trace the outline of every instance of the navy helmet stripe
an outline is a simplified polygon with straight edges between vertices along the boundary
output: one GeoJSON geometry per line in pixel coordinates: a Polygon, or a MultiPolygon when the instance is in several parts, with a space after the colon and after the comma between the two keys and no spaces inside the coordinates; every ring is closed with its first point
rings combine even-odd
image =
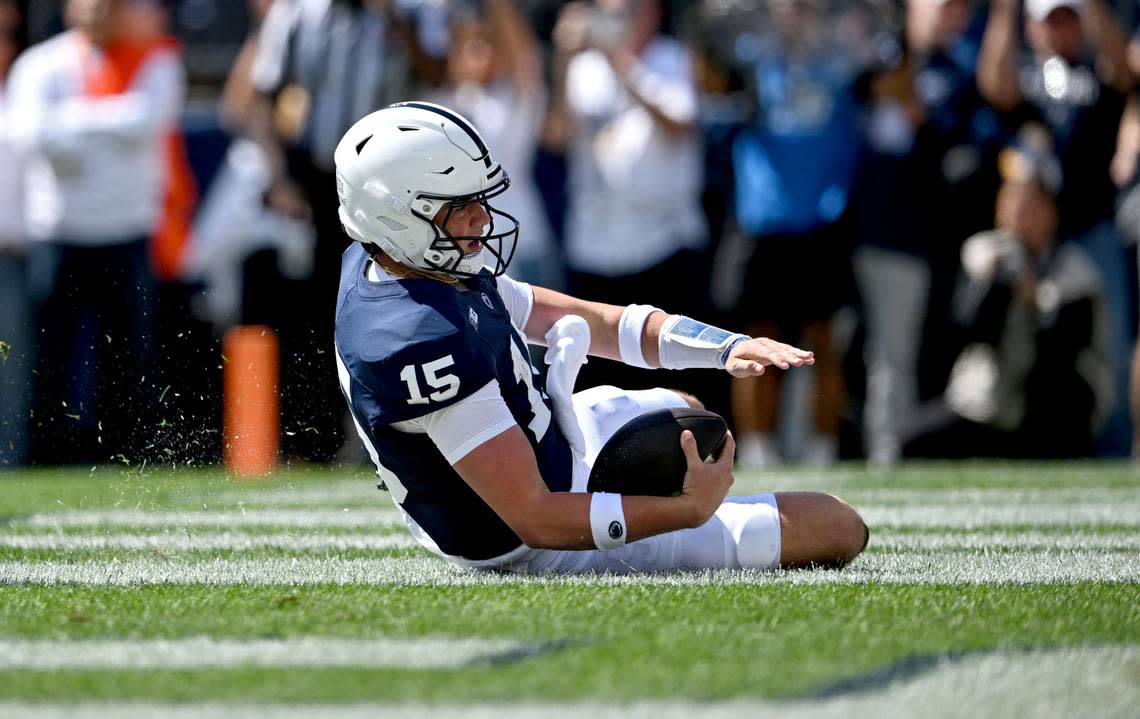
{"type": "Polygon", "coordinates": [[[489,151],[478,134],[463,118],[440,107],[420,102],[404,102],[393,105],[395,107],[410,107],[424,110],[436,113],[450,120],[459,126],[475,143],[478,149],[482,154],[481,159],[488,159],[489,151]]]}

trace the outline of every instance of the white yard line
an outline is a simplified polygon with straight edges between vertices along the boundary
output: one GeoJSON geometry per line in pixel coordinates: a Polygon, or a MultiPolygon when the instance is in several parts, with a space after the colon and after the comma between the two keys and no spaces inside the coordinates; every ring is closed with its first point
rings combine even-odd
{"type": "Polygon", "coordinates": [[[952,505],[959,504],[978,505],[1067,504],[1108,504],[1123,503],[1135,505],[1140,503],[1140,486],[1120,488],[1094,488],[1084,489],[1077,487],[1050,489],[967,488],[959,489],[866,489],[852,488],[842,494],[849,501],[869,504],[888,505],[904,504],[909,505],[952,505]]]}
{"type": "MultiPolygon", "coordinates": [[[[46,533],[0,534],[0,548],[70,552],[93,552],[109,550],[149,551],[253,551],[266,549],[301,552],[318,551],[385,551],[419,546],[408,532],[395,528],[396,532],[383,534],[347,533],[337,531],[253,533],[234,531],[218,533],[181,532],[145,533],[46,533]]],[[[1036,531],[959,532],[951,533],[899,533],[888,529],[872,533],[871,549],[904,552],[982,550],[986,549],[1031,550],[1140,551],[1140,533],[1100,532],[1047,533],[1036,531]]]]}
{"type": "Polygon", "coordinates": [[[1037,502],[1012,505],[982,505],[968,506],[956,503],[944,504],[922,502],[904,506],[866,505],[856,504],[856,508],[873,531],[878,527],[898,528],[905,527],[941,527],[951,529],[980,529],[1004,526],[1042,527],[1053,526],[1073,527],[1102,525],[1140,528],[1140,502],[1076,502],[1064,504],[1037,502]]]}
{"type": "Polygon", "coordinates": [[[1031,717],[1042,719],[1094,716],[1109,719],[1132,719],[1140,702],[1140,684],[1134,680],[1140,667],[1140,648],[1126,646],[1075,648],[1020,653],[998,652],[933,663],[927,670],[876,686],[818,699],[787,701],[740,700],[716,702],[677,701],[536,703],[532,702],[441,704],[266,704],[209,702],[184,704],[118,702],[50,703],[0,702],[0,715],[33,719],[73,719],[77,716],[134,719],[265,719],[403,719],[451,717],[459,719],[568,719],[574,717],[599,716],[632,719],[733,719],[746,716],[784,717],[788,719],[844,719],[851,716],[948,718],[1031,717]]]}
{"type": "Polygon", "coordinates": [[[166,670],[228,668],[243,666],[274,667],[349,667],[422,669],[455,669],[478,663],[532,654],[542,649],[542,645],[506,639],[428,637],[422,638],[343,639],[320,637],[299,637],[283,639],[247,639],[195,637],[185,639],[91,640],[0,639],[0,670],[78,670],[161,669],[166,670]]]}
{"type": "Polygon", "coordinates": [[[604,575],[531,577],[482,573],[462,570],[428,556],[373,558],[306,557],[275,557],[228,559],[135,558],[122,560],[64,561],[0,561],[0,584],[55,585],[59,584],[100,585],[204,584],[301,585],[321,584],[466,586],[520,583],[569,584],[587,583],[592,584],[717,585],[728,583],[854,584],[871,583],[902,584],[1031,584],[1087,581],[1140,582],[1140,556],[1135,552],[1034,550],[1002,552],[946,552],[868,553],[844,571],[748,572],[716,571],[629,576],[604,575]]]}
{"type": "MultiPolygon", "coordinates": [[[[271,526],[297,528],[376,528],[402,526],[402,521],[394,508],[327,509],[253,509],[172,511],[100,510],[35,514],[9,519],[6,528],[49,529],[120,527],[166,528],[173,527],[215,527],[230,528],[271,526]]],[[[911,505],[857,504],[857,508],[872,528],[939,527],[950,529],[981,529],[1008,526],[1040,527],[1055,526],[1069,527],[1105,525],[1140,528],[1140,502],[1117,501],[1049,502],[1039,501],[1009,504],[919,503],[911,505]]]]}
{"type": "Polygon", "coordinates": [[[83,527],[234,527],[269,526],[304,528],[334,527],[339,528],[358,528],[402,526],[403,522],[394,508],[360,508],[351,510],[309,509],[237,509],[225,511],[196,510],[180,511],[100,510],[36,514],[9,520],[8,527],[57,529],[83,527]]]}
{"type": "Polygon", "coordinates": [[[17,534],[7,535],[0,533],[0,547],[28,550],[89,551],[112,550],[203,551],[246,551],[268,549],[292,551],[341,551],[352,550],[379,551],[419,546],[407,531],[381,535],[330,533],[291,533],[253,534],[233,532],[203,534],[171,532],[156,534],[17,534]]]}
{"type": "Polygon", "coordinates": [[[1035,531],[1000,531],[924,533],[900,533],[887,529],[872,532],[870,548],[904,551],[949,551],[994,549],[1037,550],[1075,550],[1140,551],[1140,533],[1109,532],[1105,533],[1073,531],[1061,533],[1054,533],[1035,531]]]}
{"type": "Polygon", "coordinates": [[[217,493],[205,493],[199,496],[200,501],[212,505],[217,504],[274,505],[351,504],[361,505],[378,504],[388,507],[391,503],[389,494],[376,488],[377,480],[340,480],[298,487],[284,487],[272,489],[229,490],[217,493]]]}
{"type": "MultiPolygon", "coordinates": [[[[1124,502],[1140,505],[1140,488],[1123,487],[1082,489],[1078,487],[1043,489],[980,488],[948,489],[861,489],[856,486],[848,488],[842,492],[844,498],[853,502],[884,505],[915,504],[967,504],[971,505],[1041,503],[1109,503],[1124,502]]],[[[218,505],[261,507],[311,507],[315,505],[342,505],[363,508],[390,508],[390,495],[376,489],[374,481],[340,481],[324,484],[291,488],[236,490],[200,495],[200,503],[217,509],[218,505]]],[[[775,484],[766,491],[780,488],[775,484]]],[[[742,493],[738,486],[735,494],[742,493]]]]}

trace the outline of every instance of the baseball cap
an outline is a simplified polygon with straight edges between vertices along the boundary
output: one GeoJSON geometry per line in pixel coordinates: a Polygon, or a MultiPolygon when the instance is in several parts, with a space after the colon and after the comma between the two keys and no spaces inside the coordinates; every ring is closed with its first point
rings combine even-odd
{"type": "Polygon", "coordinates": [[[1051,13],[1055,10],[1064,7],[1068,7],[1079,14],[1082,8],[1083,0],[1026,0],[1025,5],[1025,10],[1028,16],[1037,21],[1042,21],[1051,13]]]}
{"type": "Polygon", "coordinates": [[[1062,168],[1059,161],[1053,152],[1051,135],[1045,127],[1037,124],[1028,124],[1020,131],[1014,141],[1000,152],[998,159],[998,169],[1004,181],[1021,182],[1037,181],[1047,192],[1055,197],[1061,189],[1063,178],[1062,168]]]}

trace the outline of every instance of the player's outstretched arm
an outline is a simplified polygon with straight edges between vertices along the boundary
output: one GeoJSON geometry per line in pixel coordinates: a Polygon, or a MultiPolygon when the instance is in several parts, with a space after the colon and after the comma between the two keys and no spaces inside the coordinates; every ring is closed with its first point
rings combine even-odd
{"type": "Polygon", "coordinates": [[[533,287],[534,304],[526,326],[527,336],[533,339],[542,338],[554,323],[570,313],[587,319],[591,333],[590,354],[642,367],[678,369],[702,367],[723,368],[735,377],[762,375],[768,365],[783,369],[814,364],[814,356],[812,352],[766,338],[753,338],[719,329],[680,315],[672,315],[653,307],[633,305],[626,307],[587,301],[541,287],[533,287]]]}
{"type": "Polygon", "coordinates": [[[681,442],[688,462],[682,495],[673,497],[624,496],[581,493],[551,492],[542,481],[532,449],[521,429],[514,426],[477,447],[454,464],[456,471],[528,546],[535,548],[564,549],[590,549],[601,546],[607,536],[622,543],[662,533],[704,524],[722,502],[732,484],[734,445],[730,436],[718,461],[714,463],[702,463],[692,433],[683,433],[681,442]],[[613,521],[619,522],[620,535],[614,538],[613,521]],[[611,507],[616,496],[617,507],[611,507]],[[610,504],[608,511],[601,504],[610,504]]]}

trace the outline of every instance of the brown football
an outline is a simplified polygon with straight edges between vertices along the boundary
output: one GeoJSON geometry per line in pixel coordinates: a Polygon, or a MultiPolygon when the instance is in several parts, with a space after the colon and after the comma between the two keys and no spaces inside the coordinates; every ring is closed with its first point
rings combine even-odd
{"type": "Polygon", "coordinates": [[[722,416],[709,411],[685,407],[659,410],[643,414],[629,421],[616,431],[601,449],[593,465],[587,491],[616,493],[626,495],[673,496],[680,493],[687,469],[687,463],[680,442],[681,433],[685,430],[693,431],[701,458],[718,457],[725,443],[727,426],[722,416]]]}

